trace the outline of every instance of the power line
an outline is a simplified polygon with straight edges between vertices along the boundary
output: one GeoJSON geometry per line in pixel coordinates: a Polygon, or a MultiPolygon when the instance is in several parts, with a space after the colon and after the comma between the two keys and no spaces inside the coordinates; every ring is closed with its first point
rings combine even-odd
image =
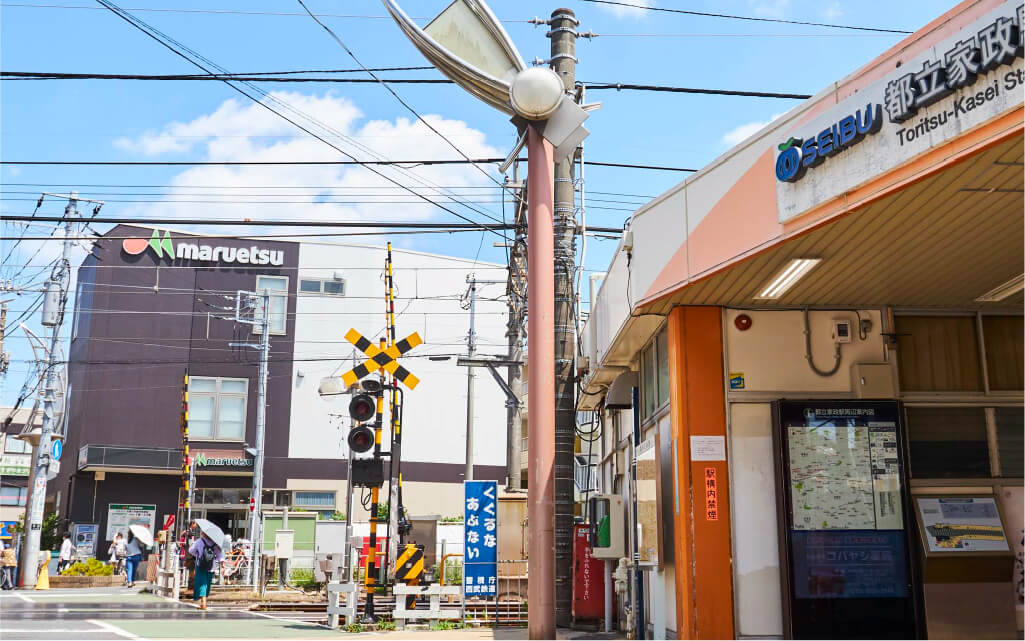
{"type": "MultiPolygon", "coordinates": [[[[406,222],[362,221],[260,220],[224,220],[173,218],[114,218],[107,217],[90,219],[92,224],[135,224],[150,225],[156,223],[166,224],[245,226],[316,227],[347,227],[360,228],[413,229],[471,230],[494,229],[512,230],[521,226],[513,223],[502,223],[492,224],[479,222],[457,223],[406,222]]],[[[64,222],[81,219],[55,216],[5,215],[5,220],[22,221],[34,220],[38,222],[64,222]]],[[[606,233],[622,233],[622,228],[592,227],[588,226],[588,230],[606,233]]]]}
{"type": "MultiPolygon", "coordinates": [[[[124,21],[135,27],[170,51],[192,64],[207,74],[215,73],[188,55],[184,51],[201,60],[221,73],[227,73],[227,70],[143,21],[121,9],[108,0],[98,0],[98,2],[124,21]]],[[[248,98],[260,106],[283,119],[352,160],[357,161],[354,156],[271,106],[238,86],[235,81],[223,80],[225,84],[248,98]]],[[[392,177],[372,167],[361,163],[366,169],[392,183],[412,193],[421,199],[467,222],[473,222],[470,218],[415,191],[392,177]]],[[[320,124],[316,119],[296,109],[286,102],[269,94],[258,87],[244,81],[239,81],[253,91],[312,122],[320,124]]],[[[493,219],[488,213],[474,209],[479,213],[493,219]]],[[[488,230],[505,239],[504,235],[492,230],[488,230]]],[[[324,124],[324,129],[331,129],[324,124]]]]}
{"type": "Polygon", "coordinates": [[[655,11],[698,16],[761,22],[792,24],[842,29],[899,34],[909,34],[913,32],[908,31],[883,28],[867,27],[815,22],[762,17],[746,16],[676,9],[653,6],[647,6],[612,0],[580,0],[578,1],[600,4],[621,6],[639,10],[655,11]]]}
{"type": "MultiPolygon", "coordinates": [[[[469,162],[465,160],[434,160],[338,161],[24,161],[0,160],[0,165],[13,165],[84,166],[281,166],[304,165],[421,165],[425,166],[436,165],[446,165],[498,163],[504,162],[505,158],[492,158],[488,159],[474,159],[469,162]]],[[[670,171],[696,172],[698,169],[605,162],[585,161],[585,165],[670,171]]],[[[407,191],[413,189],[400,184],[401,189],[407,191]]]]}
{"type": "MultiPolygon", "coordinates": [[[[248,15],[257,16],[308,17],[306,13],[218,9],[155,8],[151,7],[124,8],[125,11],[200,14],[248,15]]],[[[0,3],[0,7],[34,8],[88,10],[103,10],[104,7],[81,5],[68,5],[33,3],[0,3]]],[[[392,19],[391,15],[342,14],[321,13],[322,17],[357,19],[392,19]]],[[[529,23],[529,20],[517,20],[505,19],[500,22],[513,23],[529,23]]],[[[412,19],[423,20],[430,18],[416,17],[412,19]]]]}
{"type": "Polygon", "coordinates": [[[813,94],[803,94],[768,92],[695,88],[668,86],[613,83],[597,83],[593,84],[583,83],[588,90],[603,90],[614,89],[618,91],[627,90],[714,95],[788,99],[806,99],[811,98],[813,94]]]}

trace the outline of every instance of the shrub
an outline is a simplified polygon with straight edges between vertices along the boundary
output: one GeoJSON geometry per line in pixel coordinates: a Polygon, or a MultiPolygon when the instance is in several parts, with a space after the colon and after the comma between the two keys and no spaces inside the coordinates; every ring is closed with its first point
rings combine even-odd
{"type": "Polygon", "coordinates": [[[356,623],[347,624],[342,627],[346,632],[355,633],[360,633],[364,631],[364,626],[360,623],[356,622],[356,623]]]}
{"type": "Polygon", "coordinates": [[[378,622],[376,627],[378,631],[392,631],[396,630],[396,623],[393,621],[383,621],[378,622]]]}
{"type": "Polygon", "coordinates": [[[290,572],[290,582],[293,586],[300,587],[311,587],[316,585],[313,569],[292,569],[290,572]]]}
{"type": "Polygon", "coordinates": [[[72,565],[61,573],[62,576],[113,576],[113,566],[101,562],[96,559],[90,559],[86,562],[77,562],[72,565]]]}

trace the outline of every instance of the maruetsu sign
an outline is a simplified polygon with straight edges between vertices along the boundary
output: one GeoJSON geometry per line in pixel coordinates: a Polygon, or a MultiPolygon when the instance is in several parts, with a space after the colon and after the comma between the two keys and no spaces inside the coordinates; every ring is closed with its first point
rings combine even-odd
{"type": "MultiPolygon", "coordinates": [[[[823,165],[831,157],[862,142],[866,137],[879,133],[884,125],[881,112],[885,111],[888,122],[896,125],[893,136],[898,152],[888,154],[893,158],[918,153],[926,148],[977,124],[978,119],[992,116],[1007,108],[1010,98],[1020,97],[1025,81],[1025,72],[1018,63],[1023,57],[1025,41],[1025,4],[1006,2],[1003,6],[912,61],[882,83],[867,88],[858,96],[868,96],[868,103],[864,108],[844,114],[841,110],[828,124],[804,138],[793,137],[780,145],[775,168],[776,178],[782,182],[793,183],[802,179],[810,169],[823,165]],[[995,72],[1006,65],[1015,65],[1011,69],[995,72]],[[983,75],[986,81],[978,82],[983,75]]],[[[884,151],[874,148],[869,154],[884,151]]],[[[839,107],[826,113],[838,113],[839,107]]]]}
{"type": "Polygon", "coordinates": [[[169,231],[154,230],[148,240],[141,238],[127,238],[123,240],[122,247],[124,252],[130,255],[138,255],[150,248],[160,258],[176,259],[203,262],[281,266],[283,265],[283,251],[266,249],[255,246],[244,248],[213,246],[189,242],[173,241],[169,231]]]}

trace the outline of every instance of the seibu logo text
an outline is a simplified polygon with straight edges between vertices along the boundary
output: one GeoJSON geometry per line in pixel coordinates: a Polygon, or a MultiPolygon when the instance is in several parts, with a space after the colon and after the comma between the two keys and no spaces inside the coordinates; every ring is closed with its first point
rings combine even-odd
{"type": "Polygon", "coordinates": [[[822,164],[827,158],[859,143],[865,136],[878,132],[882,125],[881,104],[869,104],[863,110],[846,116],[807,140],[792,138],[779,146],[780,153],[776,163],[776,174],[778,181],[795,182],[801,178],[809,168],[822,164]]]}
{"type": "Polygon", "coordinates": [[[164,258],[208,262],[217,262],[256,265],[283,266],[283,251],[264,249],[254,246],[247,248],[241,248],[205,245],[196,243],[174,242],[169,232],[164,231],[162,236],[159,230],[155,229],[148,241],[142,238],[127,238],[123,240],[122,247],[124,252],[130,255],[138,255],[150,247],[159,258],[164,258]]]}

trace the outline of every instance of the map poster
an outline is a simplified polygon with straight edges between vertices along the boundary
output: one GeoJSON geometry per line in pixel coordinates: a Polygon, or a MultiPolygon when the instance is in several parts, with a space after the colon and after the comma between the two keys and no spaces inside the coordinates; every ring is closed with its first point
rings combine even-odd
{"type": "Polygon", "coordinates": [[[790,483],[793,514],[793,529],[798,530],[840,530],[874,529],[876,525],[871,468],[870,444],[868,427],[843,419],[837,420],[813,421],[811,425],[791,426],[787,427],[790,462],[790,483]]]}
{"type": "Polygon", "coordinates": [[[150,504],[108,504],[108,515],[106,527],[106,541],[112,541],[118,532],[127,537],[129,525],[139,524],[148,528],[151,532],[155,532],[156,510],[156,505],[150,504]]]}
{"type": "Polygon", "coordinates": [[[922,528],[931,552],[983,552],[988,551],[1007,552],[1009,549],[994,496],[984,497],[917,497],[916,501],[921,519],[922,528]]]}

